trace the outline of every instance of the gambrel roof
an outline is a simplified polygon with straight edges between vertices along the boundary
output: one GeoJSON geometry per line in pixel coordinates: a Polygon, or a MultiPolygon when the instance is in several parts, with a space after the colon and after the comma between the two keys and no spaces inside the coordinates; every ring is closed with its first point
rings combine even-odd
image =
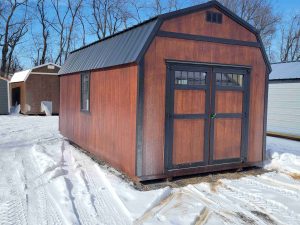
{"type": "MultiPolygon", "coordinates": [[[[60,75],[65,74],[69,74],[84,71],[105,68],[120,65],[131,63],[139,63],[142,57],[147,50],[160,27],[163,21],[172,18],[214,7],[256,35],[258,42],[253,45],[260,48],[268,70],[271,71],[271,67],[262,42],[258,31],[251,25],[242,19],[225,7],[216,1],[209,1],[209,2],[183,9],[157,16],[135,26],[95,42],[71,52],[65,63],[59,72],[60,75]]],[[[230,41],[226,43],[230,45],[230,41]]]]}
{"type": "MultiPolygon", "coordinates": [[[[45,64],[44,64],[34,67],[30,69],[25,70],[14,73],[10,81],[11,83],[24,82],[25,82],[31,73],[39,74],[42,75],[46,73],[40,72],[32,72],[33,70],[50,65],[61,68],[60,67],[60,66],[53,63],[47,63],[45,64]]],[[[57,75],[57,73],[53,73],[53,75],[57,75]]],[[[48,75],[50,75],[49,73],[48,75]]]]}

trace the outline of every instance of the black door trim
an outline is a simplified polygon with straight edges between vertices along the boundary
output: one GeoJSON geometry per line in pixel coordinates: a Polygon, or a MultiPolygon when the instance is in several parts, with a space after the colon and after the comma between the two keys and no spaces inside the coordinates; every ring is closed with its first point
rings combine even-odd
{"type": "Polygon", "coordinates": [[[174,169],[178,169],[205,166],[210,164],[213,165],[233,162],[247,162],[248,139],[249,107],[249,88],[251,67],[244,67],[216,64],[204,64],[195,62],[191,64],[182,62],[178,63],[173,61],[166,61],[166,100],[165,129],[165,142],[164,157],[165,169],[169,171],[174,169]],[[221,114],[216,115],[216,118],[243,118],[242,122],[241,158],[233,158],[218,160],[213,160],[213,147],[209,141],[213,140],[212,135],[214,135],[209,114],[214,111],[215,97],[215,90],[210,90],[210,86],[215,89],[215,78],[212,73],[216,71],[220,71],[220,69],[227,72],[228,71],[236,73],[241,73],[245,75],[243,86],[242,88],[237,88],[233,87],[229,88],[218,87],[218,90],[231,90],[244,92],[243,97],[243,113],[221,114]],[[204,146],[204,161],[192,163],[188,163],[173,165],[172,161],[173,141],[173,132],[174,119],[194,119],[201,118],[205,119],[204,146]],[[202,89],[206,91],[205,114],[174,114],[174,89],[186,89],[175,86],[173,71],[176,69],[207,72],[207,84],[202,89]]]}
{"type": "Polygon", "coordinates": [[[202,166],[206,165],[208,160],[209,154],[209,135],[208,137],[209,122],[208,113],[209,115],[210,93],[209,87],[210,85],[210,73],[211,69],[207,66],[193,65],[187,64],[183,65],[181,64],[167,63],[166,92],[166,106],[165,129],[165,144],[164,155],[165,153],[164,161],[166,170],[177,169],[182,168],[202,166]],[[188,163],[173,165],[172,161],[173,145],[173,135],[174,131],[173,127],[174,123],[174,119],[205,119],[204,130],[204,160],[199,162],[188,163]],[[205,107],[205,114],[174,114],[174,90],[199,90],[205,90],[206,94],[205,107]],[[206,85],[200,86],[200,88],[196,88],[191,85],[175,85],[175,80],[173,74],[174,70],[183,70],[201,72],[206,72],[207,76],[206,85]]]}
{"type": "Polygon", "coordinates": [[[213,73],[222,72],[242,74],[244,75],[243,82],[243,87],[217,86],[217,85],[215,80],[217,76],[212,76],[212,89],[211,94],[212,92],[211,108],[212,112],[215,112],[215,95],[217,90],[225,91],[228,90],[238,91],[238,90],[243,92],[243,100],[242,113],[218,113],[215,118],[242,118],[241,147],[240,154],[240,158],[229,158],[217,160],[214,160],[214,127],[215,129],[214,123],[215,119],[209,121],[211,125],[210,128],[210,154],[209,163],[210,165],[226,163],[233,162],[246,162],[247,160],[248,133],[249,107],[248,97],[249,95],[249,89],[250,69],[241,68],[239,69],[235,68],[221,67],[213,67],[213,73]]]}

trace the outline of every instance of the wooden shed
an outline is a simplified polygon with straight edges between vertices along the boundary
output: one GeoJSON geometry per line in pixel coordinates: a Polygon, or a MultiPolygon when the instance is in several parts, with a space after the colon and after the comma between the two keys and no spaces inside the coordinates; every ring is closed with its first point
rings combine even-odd
{"type": "Polygon", "coordinates": [[[9,114],[10,110],[9,93],[9,81],[7,79],[0,77],[0,115],[5,115],[9,114]]]}
{"type": "Polygon", "coordinates": [[[285,137],[300,140],[300,61],[291,62],[277,63],[272,64],[272,71],[269,77],[269,91],[268,110],[267,133],[273,136],[285,137]]]}
{"type": "Polygon", "coordinates": [[[38,66],[34,67],[30,69],[18,72],[14,74],[10,82],[11,101],[11,105],[14,106],[20,104],[20,109],[21,113],[26,114],[44,114],[41,110],[41,104],[43,101],[52,102],[52,114],[58,114],[59,112],[60,87],[58,73],[60,66],[52,63],[49,63],[38,66]]]}
{"type": "Polygon", "coordinates": [[[72,52],[59,72],[61,89],[60,108],[60,130],[62,134],[81,147],[97,157],[106,161],[135,179],[146,180],[189,174],[259,165],[264,160],[265,146],[265,131],[268,76],[271,69],[258,32],[254,28],[216,1],[212,1],[203,4],[161,15],[116,34],[72,52]]]}

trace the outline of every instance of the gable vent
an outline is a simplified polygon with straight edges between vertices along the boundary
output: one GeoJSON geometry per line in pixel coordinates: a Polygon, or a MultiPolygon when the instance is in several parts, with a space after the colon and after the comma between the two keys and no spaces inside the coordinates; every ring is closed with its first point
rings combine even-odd
{"type": "Polygon", "coordinates": [[[217,12],[207,11],[206,14],[206,21],[209,22],[213,23],[222,24],[222,14],[217,12]]]}

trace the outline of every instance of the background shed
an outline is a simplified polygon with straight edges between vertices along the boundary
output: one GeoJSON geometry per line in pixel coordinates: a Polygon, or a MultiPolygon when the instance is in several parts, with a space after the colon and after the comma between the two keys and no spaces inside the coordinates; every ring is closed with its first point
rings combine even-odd
{"type": "Polygon", "coordinates": [[[272,71],[269,77],[269,93],[268,110],[267,131],[269,135],[274,135],[279,136],[296,138],[300,139],[300,61],[294,62],[278,63],[272,64],[272,71]]]}
{"type": "Polygon", "coordinates": [[[9,113],[10,109],[9,96],[9,81],[4,78],[1,78],[0,76],[0,115],[10,114],[9,113]]]}
{"type": "Polygon", "coordinates": [[[53,114],[59,114],[59,96],[60,90],[58,73],[60,66],[52,63],[48,63],[26,70],[15,73],[12,78],[10,83],[11,101],[11,105],[14,106],[20,104],[21,108],[21,113],[26,114],[41,114],[41,101],[48,101],[52,102],[52,110],[53,114]]]}

